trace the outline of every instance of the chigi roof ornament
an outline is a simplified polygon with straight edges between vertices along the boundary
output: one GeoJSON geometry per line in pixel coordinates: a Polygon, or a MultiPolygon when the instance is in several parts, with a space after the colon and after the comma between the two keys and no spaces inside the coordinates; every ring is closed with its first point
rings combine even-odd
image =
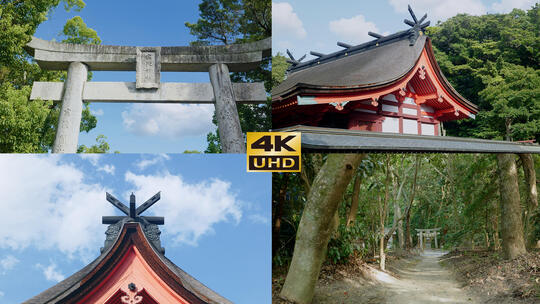
{"type": "Polygon", "coordinates": [[[114,243],[122,227],[125,222],[139,222],[143,228],[145,235],[160,252],[164,253],[165,249],[161,247],[160,235],[161,233],[157,225],[164,225],[164,217],[150,216],[141,216],[141,214],[153,205],[160,200],[160,192],[158,192],[144,203],[138,207],[136,207],[136,199],[133,193],[130,196],[130,201],[129,208],[109,193],[106,193],[106,200],[126,215],[124,216],[102,216],[102,224],[108,224],[109,226],[106,232],[106,238],[104,247],[100,250],[103,252],[114,243]]]}
{"type": "Polygon", "coordinates": [[[386,36],[372,32],[368,32],[368,35],[377,39],[358,45],[353,45],[338,41],[337,45],[345,49],[329,54],[324,54],[314,51],[309,53],[317,58],[305,62],[301,62],[307,55],[302,56],[299,60],[295,59],[290,51],[287,49],[287,53],[290,59],[286,61],[291,65],[288,70],[289,73],[295,72],[309,67],[327,62],[350,55],[358,53],[388,43],[407,38],[410,46],[414,46],[419,36],[423,35],[425,28],[430,25],[430,21],[423,23],[427,19],[427,14],[418,20],[410,5],[408,5],[408,10],[413,20],[404,19],[404,23],[410,26],[412,28],[386,36]]]}

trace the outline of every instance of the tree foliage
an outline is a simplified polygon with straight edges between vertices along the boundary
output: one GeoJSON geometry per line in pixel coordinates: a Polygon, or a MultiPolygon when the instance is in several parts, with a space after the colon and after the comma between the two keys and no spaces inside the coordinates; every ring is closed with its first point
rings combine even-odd
{"type": "MultiPolygon", "coordinates": [[[[203,0],[199,6],[200,17],[196,23],[186,22],[186,26],[190,29],[190,33],[198,38],[191,45],[202,45],[243,43],[257,41],[271,36],[271,2],[264,0],[203,0]]],[[[271,127],[271,109],[269,101],[263,105],[253,105],[237,104],[240,121],[243,132],[268,131],[271,127]]],[[[264,58],[262,63],[258,68],[248,72],[241,72],[231,73],[231,81],[236,82],[264,82],[267,92],[272,88],[271,75],[271,58],[264,58]]],[[[217,129],[216,132],[207,134],[208,146],[205,153],[217,153],[222,152],[217,129]]],[[[218,125],[214,115],[213,123],[218,125]]]]}
{"type": "Polygon", "coordinates": [[[240,21],[242,14],[242,6],[239,0],[203,0],[199,6],[200,16],[196,24],[187,22],[184,24],[190,29],[190,33],[198,38],[193,44],[200,45],[208,45],[217,43],[226,44],[232,44],[240,36],[240,21]]]}
{"type": "Polygon", "coordinates": [[[91,28],[89,28],[80,16],[76,16],[67,21],[62,31],[63,35],[68,37],[62,41],[66,43],[81,44],[100,44],[101,40],[98,36],[96,31],[91,28]]]}
{"type": "Polygon", "coordinates": [[[446,124],[448,132],[453,135],[494,139],[523,140],[533,139],[540,140],[540,89],[538,85],[540,81],[539,67],[540,61],[540,28],[539,3],[527,11],[516,9],[507,14],[491,14],[479,16],[458,15],[427,30],[432,39],[437,60],[447,78],[458,92],[479,106],[480,111],[475,120],[465,120],[446,124]]]}
{"type": "MultiPolygon", "coordinates": [[[[43,71],[39,67],[24,50],[24,46],[30,41],[37,27],[60,3],[64,3],[64,8],[68,10],[72,9],[79,10],[83,8],[85,4],[80,0],[31,0],[27,1],[0,1],[0,130],[3,134],[0,138],[0,152],[21,152],[32,153],[49,151],[53,144],[61,105],[49,101],[29,100],[31,88],[34,81],[63,81],[66,77],[66,72],[50,71],[43,71]]],[[[67,21],[61,33],[65,38],[62,42],[99,44],[101,41],[96,32],[85,24],[81,17],[77,16],[67,21]]],[[[97,119],[90,112],[89,104],[85,104],[82,115],[81,130],[87,132],[96,127],[97,119]]]]}

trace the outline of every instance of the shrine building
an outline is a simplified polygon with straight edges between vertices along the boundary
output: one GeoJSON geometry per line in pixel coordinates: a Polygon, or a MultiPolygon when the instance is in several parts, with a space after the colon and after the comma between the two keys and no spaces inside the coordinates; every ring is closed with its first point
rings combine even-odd
{"type": "Polygon", "coordinates": [[[123,212],[126,216],[103,216],[103,224],[109,224],[106,234],[106,240],[100,256],[76,273],[34,297],[23,303],[93,303],[116,304],[128,303],[135,304],[177,303],[186,304],[228,304],[232,303],[207,287],[188,274],[163,255],[165,251],[161,246],[159,225],[164,225],[164,217],[139,215],[160,199],[160,192],[136,208],[135,203],[135,196],[131,194],[129,208],[111,195],[107,193],[107,200],[123,212]]]}
{"type": "Polygon", "coordinates": [[[455,90],[444,76],[436,61],[430,39],[423,33],[430,21],[423,23],[427,14],[418,20],[409,5],[409,11],[414,21],[404,20],[412,28],[387,36],[383,36],[369,31],[369,35],[377,39],[356,46],[338,42],[342,50],[329,54],[311,52],[315,59],[302,62],[303,57],[297,61],[287,49],[290,64],[286,79],[272,90],[272,106],[273,128],[277,129],[300,125],[308,126],[419,135],[442,135],[441,123],[454,120],[474,118],[478,111],[478,107],[463,97],[455,90]]]}

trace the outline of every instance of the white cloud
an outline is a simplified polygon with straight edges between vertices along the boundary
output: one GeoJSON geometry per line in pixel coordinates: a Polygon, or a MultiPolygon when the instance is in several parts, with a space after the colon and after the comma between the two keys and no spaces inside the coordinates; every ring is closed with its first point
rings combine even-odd
{"type": "Polygon", "coordinates": [[[530,9],[535,3],[538,0],[502,0],[499,2],[494,2],[491,7],[491,11],[498,13],[507,13],[511,11],[515,8],[526,10],[530,9]]]}
{"type": "Polygon", "coordinates": [[[47,266],[42,265],[40,264],[36,264],[36,267],[41,270],[42,270],[45,277],[48,281],[59,282],[65,279],[65,275],[64,275],[57,269],[57,265],[55,263],[51,262],[51,264],[47,266]]]}
{"type": "Polygon", "coordinates": [[[343,18],[336,20],[330,21],[329,26],[330,30],[347,43],[358,44],[365,41],[375,39],[368,35],[368,30],[379,34],[379,30],[373,22],[367,21],[363,15],[359,15],[349,18],[343,18]]]}
{"type": "Polygon", "coordinates": [[[145,136],[149,135],[172,139],[190,136],[198,136],[203,135],[215,130],[212,120],[214,109],[214,105],[186,104],[133,104],[128,107],[128,110],[122,112],[123,124],[124,128],[132,134],[145,136]]]}
{"type": "Polygon", "coordinates": [[[109,174],[114,175],[115,171],[115,166],[113,165],[106,164],[106,165],[99,167],[98,166],[98,171],[103,171],[109,174]]]}
{"type": "Polygon", "coordinates": [[[150,159],[142,159],[135,165],[137,166],[139,170],[143,170],[148,167],[156,164],[164,162],[165,160],[169,160],[171,158],[166,154],[159,154],[154,157],[150,159]]]}
{"type": "Polygon", "coordinates": [[[15,256],[11,255],[8,255],[1,259],[0,260],[0,272],[1,274],[5,274],[7,271],[13,269],[19,262],[19,261],[15,256]]]}
{"type": "Polygon", "coordinates": [[[82,153],[78,154],[80,158],[89,161],[93,166],[97,166],[100,159],[102,155],[101,154],[91,153],[82,153]]]}
{"type": "Polygon", "coordinates": [[[114,175],[115,171],[115,166],[113,165],[107,164],[100,166],[100,162],[102,155],[102,154],[93,153],[87,154],[89,153],[80,153],[82,154],[78,154],[81,158],[89,161],[93,166],[97,168],[98,171],[102,171],[109,174],[114,175]]]}
{"type": "Polygon", "coordinates": [[[6,294],[4,292],[0,291],[0,297],[2,297],[6,294]]]}
{"type": "Polygon", "coordinates": [[[241,203],[237,201],[236,196],[230,189],[231,183],[218,179],[210,179],[197,183],[187,183],[181,176],[173,175],[166,171],[157,175],[137,175],[128,171],[125,176],[126,181],[130,182],[136,187],[127,193],[134,192],[141,203],[157,192],[162,191],[161,200],[148,211],[158,216],[165,216],[166,225],[162,229],[169,235],[173,235],[175,242],[196,245],[200,237],[207,234],[213,233],[213,226],[222,222],[229,222],[238,223],[242,216],[241,203]]]}
{"type": "Polygon", "coordinates": [[[102,116],[104,113],[103,109],[98,109],[96,110],[92,110],[90,111],[92,115],[97,116],[102,116]]]}
{"type": "Polygon", "coordinates": [[[297,38],[305,38],[307,33],[303,26],[302,22],[295,12],[294,13],[293,8],[290,3],[284,2],[272,2],[272,31],[275,37],[290,36],[297,38]]]}
{"type": "Polygon", "coordinates": [[[250,214],[248,217],[252,223],[261,224],[269,224],[269,219],[265,216],[258,214],[250,214]]]}
{"type": "Polygon", "coordinates": [[[0,248],[22,249],[30,246],[34,246],[39,249],[57,249],[70,257],[78,257],[84,261],[88,261],[99,253],[98,248],[103,244],[105,227],[101,223],[101,215],[113,214],[112,207],[105,200],[105,192],[110,190],[98,184],[90,184],[83,181],[84,173],[72,164],[61,164],[58,157],[45,157],[34,155],[0,155],[0,184],[4,190],[1,205],[3,218],[0,222],[0,248]]]}
{"type": "MultiPolygon", "coordinates": [[[[487,10],[481,0],[460,0],[459,3],[454,0],[390,0],[390,3],[397,12],[403,13],[409,15],[407,8],[409,3],[419,20],[425,13],[429,14],[427,20],[431,20],[431,24],[435,24],[438,20],[443,21],[459,13],[466,13],[470,15],[478,15],[485,14],[487,10]]],[[[410,15],[406,18],[412,21],[410,15]]]]}

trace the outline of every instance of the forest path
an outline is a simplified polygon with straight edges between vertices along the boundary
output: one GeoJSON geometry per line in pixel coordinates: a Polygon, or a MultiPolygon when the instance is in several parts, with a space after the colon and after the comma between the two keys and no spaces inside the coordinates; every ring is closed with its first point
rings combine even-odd
{"type": "Polygon", "coordinates": [[[442,267],[439,263],[439,258],[447,252],[427,250],[420,255],[421,259],[416,263],[412,263],[407,266],[395,270],[399,275],[400,278],[383,284],[388,288],[385,291],[385,303],[391,304],[396,303],[404,304],[413,303],[477,303],[462,290],[450,271],[442,267]]]}
{"type": "Polygon", "coordinates": [[[450,303],[454,304],[469,303],[478,303],[463,290],[450,271],[442,267],[439,263],[440,258],[446,252],[426,250],[420,255],[391,262],[390,270],[397,275],[393,276],[375,269],[371,274],[377,282],[366,280],[360,276],[350,276],[329,283],[321,284],[316,289],[313,304],[398,304],[450,303]]]}

